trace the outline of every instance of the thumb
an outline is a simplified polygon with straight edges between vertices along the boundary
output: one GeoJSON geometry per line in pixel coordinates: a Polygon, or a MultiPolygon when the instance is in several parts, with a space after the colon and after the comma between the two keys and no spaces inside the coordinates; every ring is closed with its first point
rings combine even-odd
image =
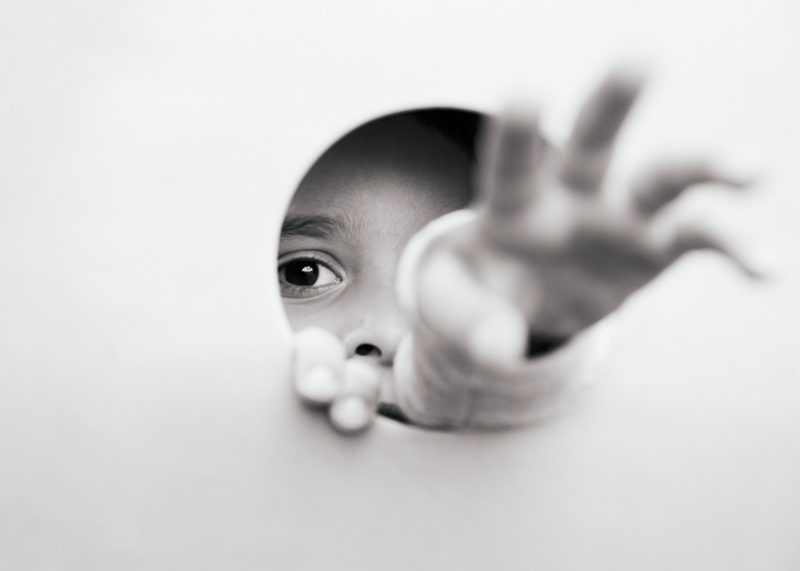
{"type": "Polygon", "coordinates": [[[473,364],[491,368],[504,368],[524,358],[527,342],[527,321],[519,309],[498,293],[484,285],[456,253],[448,249],[443,249],[428,256],[418,274],[417,295],[420,320],[436,335],[444,339],[446,344],[473,364]]]}

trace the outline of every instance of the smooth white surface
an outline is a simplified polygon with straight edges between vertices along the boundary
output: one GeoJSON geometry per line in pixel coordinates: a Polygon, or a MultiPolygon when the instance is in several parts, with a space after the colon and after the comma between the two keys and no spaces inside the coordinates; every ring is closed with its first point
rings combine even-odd
{"type": "Polygon", "coordinates": [[[534,569],[797,569],[800,565],[800,396],[796,338],[800,329],[798,244],[800,116],[798,10],[792,2],[601,2],[392,3],[138,2],[5,2],[0,5],[0,273],[0,569],[534,569]],[[621,145],[621,171],[662,151],[696,148],[760,155],[766,174],[761,192],[741,202],[741,228],[784,248],[780,279],[769,285],[748,285],[723,262],[702,255],[686,260],[626,308],[600,384],[570,414],[549,425],[518,433],[463,436],[420,432],[384,422],[364,438],[344,440],[295,404],[286,381],[288,342],[273,279],[278,226],[293,187],[316,154],[349,127],[382,112],[437,102],[494,110],[508,95],[533,94],[559,135],[588,87],[614,62],[631,56],[650,60],[657,74],[621,145]]]}

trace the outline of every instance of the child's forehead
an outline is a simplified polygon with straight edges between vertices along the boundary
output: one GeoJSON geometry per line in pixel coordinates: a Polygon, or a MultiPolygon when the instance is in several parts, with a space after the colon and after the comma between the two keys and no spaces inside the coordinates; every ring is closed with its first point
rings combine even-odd
{"type": "Polygon", "coordinates": [[[292,202],[283,225],[281,240],[284,246],[305,238],[323,242],[332,248],[336,244],[352,253],[354,248],[364,256],[369,252],[387,254],[391,251],[399,252],[412,234],[437,217],[466,206],[469,199],[468,181],[463,172],[466,167],[440,169],[433,173],[424,168],[413,170],[396,168],[392,165],[371,162],[349,170],[331,171],[331,176],[318,179],[315,184],[303,185],[292,202]]]}
{"type": "Polygon", "coordinates": [[[429,168],[401,169],[391,164],[378,164],[365,161],[351,169],[342,169],[329,172],[323,177],[308,181],[299,188],[290,206],[290,212],[346,211],[383,209],[401,204],[407,206],[429,203],[439,204],[455,202],[467,194],[468,189],[464,188],[465,179],[458,170],[445,168],[438,172],[429,168]]]}
{"type": "MultiPolygon", "coordinates": [[[[372,239],[376,235],[387,236],[396,232],[415,231],[434,218],[463,206],[464,189],[459,189],[455,180],[448,185],[438,184],[414,173],[398,173],[386,170],[372,173],[368,176],[347,178],[342,185],[331,179],[325,184],[305,188],[295,197],[284,221],[284,234],[291,234],[292,227],[313,228],[319,230],[318,238],[332,238],[337,236],[355,242],[372,239]]],[[[307,231],[295,233],[309,235],[307,231]]]]}

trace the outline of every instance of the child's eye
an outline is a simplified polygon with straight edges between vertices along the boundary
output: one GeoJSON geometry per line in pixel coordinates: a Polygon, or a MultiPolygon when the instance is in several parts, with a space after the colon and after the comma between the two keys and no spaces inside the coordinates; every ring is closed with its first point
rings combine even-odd
{"type": "Polygon", "coordinates": [[[332,267],[333,263],[329,263],[308,255],[304,255],[279,263],[278,272],[278,278],[282,296],[289,298],[307,298],[322,294],[338,286],[343,280],[332,267]]]}

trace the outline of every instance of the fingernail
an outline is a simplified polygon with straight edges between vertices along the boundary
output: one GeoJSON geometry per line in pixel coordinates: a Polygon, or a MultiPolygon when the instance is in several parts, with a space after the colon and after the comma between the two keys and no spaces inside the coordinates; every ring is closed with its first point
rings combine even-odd
{"type": "Polygon", "coordinates": [[[355,359],[350,359],[345,362],[344,367],[344,392],[349,396],[357,396],[367,402],[375,402],[378,398],[380,390],[380,380],[377,374],[374,366],[355,359]]]}
{"type": "Polygon", "coordinates": [[[646,81],[649,72],[649,68],[644,61],[630,60],[618,65],[612,70],[611,75],[617,83],[624,86],[633,91],[637,91],[641,89],[646,81]]]}
{"type": "Polygon", "coordinates": [[[526,325],[522,319],[513,319],[509,316],[503,315],[497,315],[485,319],[470,333],[468,341],[470,353],[475,360],[482,364],[493,368],[506,366],[523,357],[525,349],[526,335],[526,325]]]}
{"type": "Polygon", "coordinates": [[[504,108],[500,118],[503,127],[512,131],[517,131],[521,134],[538,134],[538,125],[540,113],[539,108],[527,100],[519,99],[508,102],[504,108]]]}
{"type": "Polygon", "coordinates": [[[331,403],[338,393],[339,385],[333,370],[330,367],[318,365],[310,368],[302,375],[297,384],[297,391],[302,398],[313,404],[320,404],[331,403]]]}
{"type": "Polygon", "coordinates": [[[330,411],[330,417],[331,421],[335,427],[343,432],[349,433],[356,432],[365,428],[372,420],[373,414],[365,400],[359,397],[354,396],[350,396],[335,401],[330,411]]]}
{"type": "Polygon", "coordinates": [[[760,279],[774,279],[778,274],[782,265],[782,258],[778,252],[769,248],[762,248],[751,252],[747,256],[747,271],[754,277],[760,279]]]}
{"type": "Polygon", "coordinates": [[[762,164],[751,157],[729,155],[714,161],[714,171],[720,179],[728,181],[738,186],[747,187],[752,185],[761,178],[763,172],[763,168],[762,164]]]}
{"type": "Polygon", "coordinates": [[[295,333],[294,338],[295,350],[299,359],[305,359],[310,356],[319,360],[324,360],[332,362],[337,362],[344,359],[344,348],[342,344],[335,335],[318,327],[310,327],[295,333]]]}

